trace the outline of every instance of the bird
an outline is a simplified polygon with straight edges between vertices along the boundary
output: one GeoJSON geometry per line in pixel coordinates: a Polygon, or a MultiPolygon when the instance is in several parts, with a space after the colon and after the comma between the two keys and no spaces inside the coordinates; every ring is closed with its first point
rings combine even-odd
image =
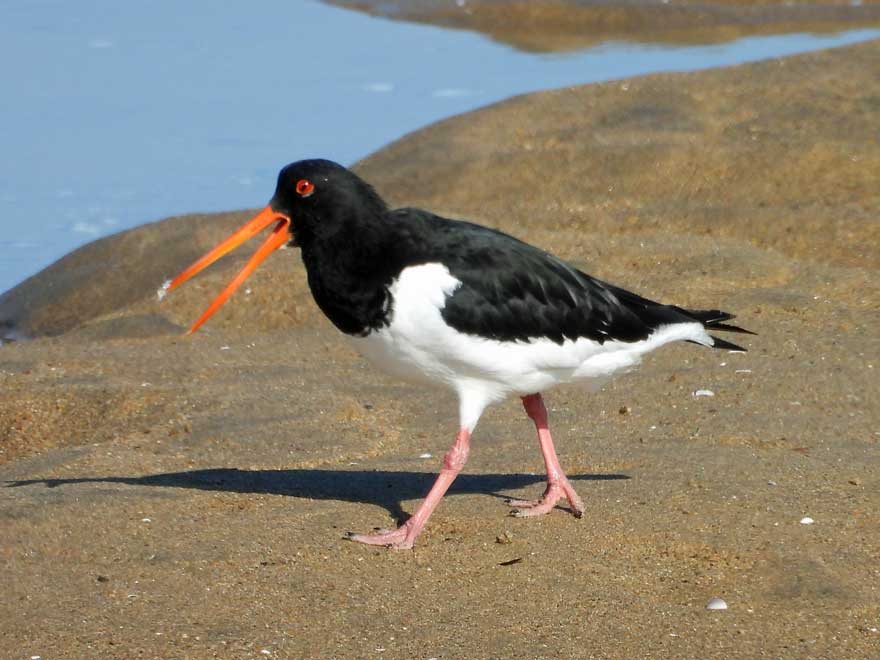
{"type": "Polygon", "coordinates": [[[264,259],[281,246],[299,247],[313,298],[320,309],[366,359],[392,375],[408,381],[451,389],[458,401],[458,431],[433,485],[412,516],[395,528],[345,534],[352,541],[398,549],[412,548],[434,510],[468,459],[471,437],[485,407],[517,395],[535,427],[546,470],[546,488],[537,500],[509,500],[512,515],[526,517],[549,513],[564,498],[574,516],[581,518],[586,508],[558,461],[542,393],[556,385],[575,382],[598,388],[616,373],[632,369],[645,354],[667,344],[681,341],[734,351],[747,350],[709,332],[755,333],[726,322],[735,316],[719,310],[695,310],[655,302],[591,276],[550,253],[493,228],[415,208],[391,208],[370,184],[348,169],[327,159],[308,159],[281,168],[273,197],[251,220],[162,287],[168,293],[262,230],[273,228],[247,263],[188,330],[191,334],[207,321],[264,259]]]}

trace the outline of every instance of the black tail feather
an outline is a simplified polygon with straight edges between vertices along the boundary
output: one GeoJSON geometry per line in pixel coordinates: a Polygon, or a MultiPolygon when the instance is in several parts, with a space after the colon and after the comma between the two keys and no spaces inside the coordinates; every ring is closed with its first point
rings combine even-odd
{"type": "Polygon", "coordinates": [[[739,333],[752,335],[756,335],[758,333],[737,326],[723,323],[712,323],[705,326],[707,327],[716,330],[739,333]]]}
{"type": "Polygon", "coordinates": [[[716,323],[733,319],[736,317],[732,314],[718,310],[704,310],[684,309],[676,306],[677,310],[696,320],[700,321],[705,325],[716,323]]]}
{"type": "MultiPolygon", "coordinates": [[[[747,349],[733,343],[725,340],[713,335],[709,335],[714,341],[713,348],[735,351],[747,352],[747,349]]],[[[748,334],[754,334],[753,332],[748,334]]]]}
{"type": "MultiPolygon", "coordinates": [[[[757,334],[752,331],[733,325],[724,322],[736,317],[732,314],[718,310],[682,310],[687,315],[702,323],[707,329],[753,335],[757,334]]],[[[713,348],[746,352],[744,348],[715,336],[710,334],[714,342],[713,348]]]]}

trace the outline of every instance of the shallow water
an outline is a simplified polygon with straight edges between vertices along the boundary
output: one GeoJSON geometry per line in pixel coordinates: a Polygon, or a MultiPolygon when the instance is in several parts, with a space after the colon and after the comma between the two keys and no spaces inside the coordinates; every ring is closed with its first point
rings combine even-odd
{"type": "Polygon", "coordinates": [[[255,8],[217,6],[204,0],[181,4],[163,0],[148,3],[76,2],[6,2],[0,30],[0,67],[9,90],[0,110],[0,142],[5,156],[0,162],[0,292],[7,289],[77,246],[101,236],[173,214],[260,206],[272,195],[277,168],[294,159],[322,156],[348,164],[402,135],[433,121],[524,92],[661,71],[695,70],[852,43],[880,36],[879,30],[858,30],[831,36],[796,35],[750,38],[720,45],[675,47],[610,43],[564,56],[522,53],[476,34],[383,20],[313,2],[266,1],[255,8]]]}

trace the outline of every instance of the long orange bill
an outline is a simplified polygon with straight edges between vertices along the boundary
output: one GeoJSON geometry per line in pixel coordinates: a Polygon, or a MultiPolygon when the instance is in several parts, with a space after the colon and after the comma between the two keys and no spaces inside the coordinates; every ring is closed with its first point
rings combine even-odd
{"type": "Polygon", "coordinates": [[[292,235],[290,231],[290,218],[267,206],[238,230],[174,278],[166,288],[169,292],[198,273],[273,223],[278,222],[269,236],[253,255],[246,265],[214,300],[189,330],[190,334],[194,332],[218,310],[232,294],[267,256],[291,240],[292,235]]]}

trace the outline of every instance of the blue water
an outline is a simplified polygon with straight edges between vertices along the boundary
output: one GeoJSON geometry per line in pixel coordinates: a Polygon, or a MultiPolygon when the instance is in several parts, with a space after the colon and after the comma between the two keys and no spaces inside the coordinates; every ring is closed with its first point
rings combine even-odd
{"type": "Polygon", "coordinates": [[[173,214],[251,207],[263,204],[272,193],[277,169],[291,160],[319,156],[349,164],[407,132],[439,119],[523,92],[660,71],[692,70],[847,44],[880,36],[879,30],[860,30],[832,36],[794,35],[745,39],[724,45],[676,47],[608,43],[578,53],[543,55],[520,52],[473,33],[389,21],[308,1],[275,0],[227,6],[205,0],[149,2],[24,0],[3,2],[0,24],[0,70],[6,91],[0,110],[0,287],[2,292],[77,246],[101,236],[173,214]]]}

